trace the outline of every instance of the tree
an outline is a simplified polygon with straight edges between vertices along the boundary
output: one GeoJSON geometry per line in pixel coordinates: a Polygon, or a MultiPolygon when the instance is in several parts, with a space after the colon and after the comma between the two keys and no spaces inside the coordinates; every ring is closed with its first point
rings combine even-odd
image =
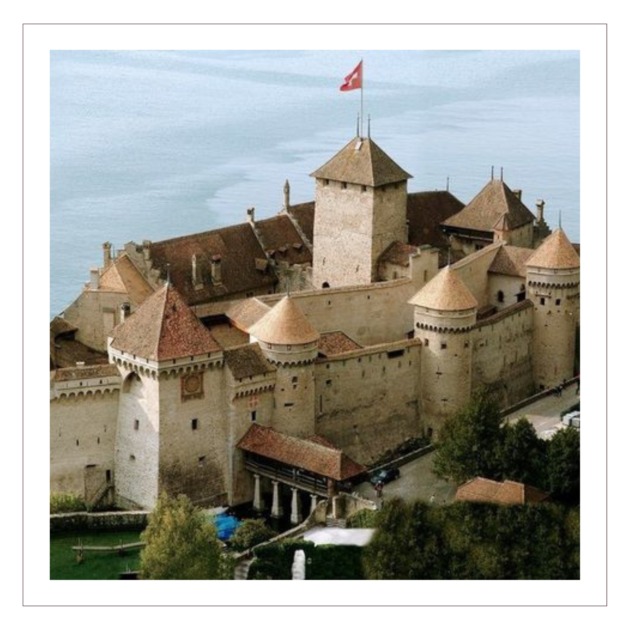
{"type": "Polygon", "coordinates": [[[502,421],[500,409],[495,400],[486,393],[477,393],[468,405],[446,420],[438,436],[437,450],[434,462],[434,470],[437,475],[446,478],[450,478],[459,483],[477,476],[495,478],[500,475],[500,452],[502,441],[501,425],[502,421]]]}
{"type": "Polygon", "coordinates": [[[532,424],[526,418],[522,418],[513,424],[505,424],[502,429],[502,437],[500,449],[501,469],[503,478],[536,486],[546,486],[545,465],[545,442],[538,437],[532,424]]]}
{"type": "Polygon", "coordinates": [[[263,519],[247,519],[239,526],[230,540],[230,544],[233,549],[237,551],[242,551],[250,548],[275,536],[276,532],[266,525],[263,519]]]}
{"type": "Polygon", "coordinates": [[[578,430],[571,426],[556,433],[549,442],[547,449],[547,466],[548,476],[547,487],[556,497],[573,504],[579,503],[580,493],[580,435],[578,430]]]}
{"type": "Polygon", "coordinates": [[[206,520],[201,511],[193,506],[189,499],[183,495],[174,498],[162,493],[149,519],[149,524],[140,537],[146,544],[140,555],[140,568],[142,579],[218,579],[221,575],[221,548],[214,525],[206,520]]]}

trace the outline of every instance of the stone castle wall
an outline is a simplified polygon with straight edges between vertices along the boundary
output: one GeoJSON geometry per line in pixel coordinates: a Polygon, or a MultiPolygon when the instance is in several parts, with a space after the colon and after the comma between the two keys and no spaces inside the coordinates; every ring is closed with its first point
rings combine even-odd
{"type": "Polygon", "coordinates": [[[518,304],[489,318],[478,323],[471,333],[473,349],[472,380],[472,389],[477,390],[488,387],[498,395],[502,406],[506,407],[521,399],[531,395],[533,389],[532,366],[533,310],[531,303],[527,301],[518,304]]]}
{"type": "Polygon", "coordinates": [[[315,367],[316,403],[315,429],[317,433],[327,438],[353,458],[362,463],[370,463],[387,450],[396,446],[411,437],[416,437],[422,433],[418,400],[418,385],[420,377],[420,347],[416,341],[411,340],[348,353],[328,359],[319,359],[315,367]]]}
{"type": "Polygon", "coordinates": [[[71,395],[52,398],[50,406],[50,488],[52,493],[69,493],[90,501],[107,480],[107,470],[113,479],[115,464],[114,459],[116,428],[119,400],[118,389],[105,392],[76,392],[71,395]]]}

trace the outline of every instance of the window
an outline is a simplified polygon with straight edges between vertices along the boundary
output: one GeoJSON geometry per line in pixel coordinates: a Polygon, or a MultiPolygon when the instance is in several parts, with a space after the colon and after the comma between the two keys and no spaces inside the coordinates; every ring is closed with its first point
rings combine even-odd
{"type": "Polygon", "coordinates": [[[191,420],[191,428],[193,431],[198,429],[198,420],[199,419],[195,418],[191,420]]]}
{"type": "Polygon", "coordinates": [[[445,342],[441,342],[440,347],[442,349],[446,349],[447,347],[447,343],[445,342]]]}
{"type": "Polygon", "coordinates": [[[561,299],[559,298],[558,297],[555,301],[556,306],[559,306],[561,303],[561,299]]]}
{"type": "Polygon", "coordinates": [[[251,423],[252,422],[256,422],[257,414],[256,410],[252,410],[250,414],[251,423]]]}
{"type": "Polygon", "coordinates": [[[545,305],[545,299],[546,298],[542,297],[540,299],[540,305],[545,305]]]}
{"type": "Polygon", "coordinates": [[[501,290],[499,290],[497,294],[497,300],[499,303],[503,303],[504,301],[504,292],[501,290]]]}
{"type": "Polygon", "coordinates": [[[341,184],[341,188],[343,189],[347,189],[347,184],[346,182],[342,182],[341,184]]]}
{"type": "Polygon", "coordinates": [[[202,456],[198,457],[198,465],[199,467],[203,467],[205,464],[206,457],[205,456],[202,456]]]}
{"type": "Polygon", "coordinates": [[[429,340],[430,339],[426,338],[424,340],[424,346],[429,346],[429,340]]]}
{"type": "Polygon", "coordinates": [[[139,430],[139,419],[134,419],[134,430],[139,430]]]}

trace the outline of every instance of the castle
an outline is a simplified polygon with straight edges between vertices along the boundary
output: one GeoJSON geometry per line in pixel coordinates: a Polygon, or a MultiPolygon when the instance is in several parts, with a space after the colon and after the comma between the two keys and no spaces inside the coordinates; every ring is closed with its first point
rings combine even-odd
{"type": "Polygon", "coordinates": [[[447,191],[408,192],[410,176],[370,138],[355,137],[315,173],[315,202],[291,205],[289,183],[285,183],[283,208],[278,215],[260,221],[249,208],[246,223],[159,242],[128,243],[117,253],[105,242],[102,267],[90,270],[90,279],[74,303],[51,322],[51,491],[77,493],[93,504],[107,495],[121,506],[152,508],[160,492],[184,493],[202,505],[253,503],[260,510],[266,497],[275,516],[290,502],[293,521],[320,496],[331,496],[385,452],[417,436],[436,437],[443,419],[466,403],[475,389],[491,388],[506,406],[573,376],[579,327],[579,255],[562,230],[550,231],[544,219],[544,202],[538,202],[536,216],[522,203],[520,193],[494,177],[466,206],[447,191]]]}

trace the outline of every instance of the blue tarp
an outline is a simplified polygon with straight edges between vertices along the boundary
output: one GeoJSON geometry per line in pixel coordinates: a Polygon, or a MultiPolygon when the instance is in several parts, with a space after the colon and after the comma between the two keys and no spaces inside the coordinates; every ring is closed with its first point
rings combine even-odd
{"type": "Polygon", "coordinates": [[[219,514],[214,517],[214,522],[217,529],[218,538],[223,541],[227,541],[234,533],[240,523],[236,517],[226,514],[219,514]]]}

